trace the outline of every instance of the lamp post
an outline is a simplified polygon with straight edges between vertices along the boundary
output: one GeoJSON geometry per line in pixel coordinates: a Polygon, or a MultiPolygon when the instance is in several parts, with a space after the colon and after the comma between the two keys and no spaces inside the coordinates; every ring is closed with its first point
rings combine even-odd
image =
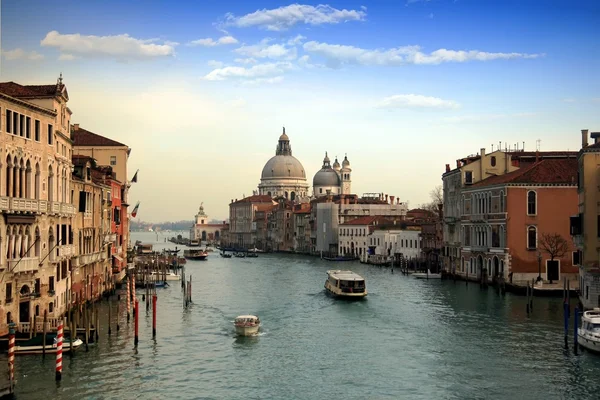
{"type": "Polygon", "coordinates": [[[542,281],[541,274],[541,264],[542,256],[540,251],[538,251],[538,275],[537,280],[538,282],[542,281]]]}

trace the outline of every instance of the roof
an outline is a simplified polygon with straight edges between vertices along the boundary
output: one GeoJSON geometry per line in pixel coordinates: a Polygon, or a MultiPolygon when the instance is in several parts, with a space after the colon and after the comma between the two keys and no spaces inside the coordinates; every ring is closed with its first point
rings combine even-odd
{"type": "Polygon", "coordinates": [[[52,97],[60,93],[64,88],[64,84],[38,85],[21,85],[11,81],[12,82],[4,82],[0,83],[0,92],[15,98],[23,98],[46,97],[52,97]]]}
{"type": "Polygon", "coordinates": [[[329,270],[328,269],[327,274],[335,279],[344,280],[344,281],[348,281],[352,280],[353,281],[357,280],[364,281],[363,277],[349,270],[329,270]]]}
{"type": "Polygon", "coordinates": [[[369,225],[384,224],[388,224],[393,225],[393,221],[388,219],[383,216],[363,216],[365,217],[360,217],[347,222],[340,225],[369,225]]]}
{"type": "Polygon", "coordinates": [[[294,206],[294,213],[297,214],[309,214],[311,211],[311,207],[310,203],[302,203],[294,206]]]}
{"type": "Polygon", "coordinates": [[[233,202],[233,204],[248,203],[266,203],[273,204],[273,200],[271,196],[267,195],[252,195],[254,196],[249,196],[237,201],[233,202]]]}
{"type": "Polygon", "coordinates": [[[504,175],[490,177],[472,185],[469,187],[481,187],[504,184],[540,184],[563,185],[577,185],[578,163],[577,158],[567,158],[565,159],[544,159],[536,163],[504,175]]]}
{"type": "Polygon", "coordinates": [[[79,127],[77,124],[73,128],[71,136],[73,141],[73,146],[99,146],[122,147],[127,147],[126,145],[106,137],[97,134],[79,127]]]}

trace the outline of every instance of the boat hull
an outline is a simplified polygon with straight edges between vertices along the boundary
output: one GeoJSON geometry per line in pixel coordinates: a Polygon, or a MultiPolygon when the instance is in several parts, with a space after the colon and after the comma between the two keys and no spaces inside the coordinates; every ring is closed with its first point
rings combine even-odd
{"type": "Polygon", "coordinates": [[[580,331],[578,333],[578,343],[579,345],[587,350],[600,354],[600,340],[598,339],[595,340],[590,338],[586,335],[580,331]]]}
{"type": "Polygon", "coordinates": [[[260,325],[250,326],[241,326],[235,325],[236,334],[239,336],[253,336],[258,334],[260,327],[260,325]]]}
{"type": "Polygon", "coordinates": [[[431,273],[432,274],[422,273],[413,273],[412,276],[417,279],[441,279],[441,274],[431,273]]]}
{"type": "Polygon", "coordinates": [[[206,260],[207,256],[205,255],[201,255],[203,256],[184,256],[186,259],[191,260],[198,260],[203,261],[201,260],[206,260]]]}
{"type": "MultiPolygon", "coordinates": [[[[20,355],[24,355],[43,354],[44,350],[42,345],[38,345],[30,346],[23,345],[21,346],[15,346],[14,348],[15,354],[20,355]]],[[[45,352],[48,354],[55,354],[57,350],[56,345],[46,345],[45,352]]],[[[69,341],[64,341],[62,347],[64,353],[70,352],[71,346],[69,341]]],[[[73,343],[73,351],[80,347],[84,342],[80,339],[76,339],[73,343]]]]}
{"type": "Polygon", "coordinates": [[[366,289],[361,293],[351,293],[338,291],[327,282],[325,285],[325,289],[327,294],[335,298],[340,299],[355,300],[365,299],[368,293],[366,289]]]}

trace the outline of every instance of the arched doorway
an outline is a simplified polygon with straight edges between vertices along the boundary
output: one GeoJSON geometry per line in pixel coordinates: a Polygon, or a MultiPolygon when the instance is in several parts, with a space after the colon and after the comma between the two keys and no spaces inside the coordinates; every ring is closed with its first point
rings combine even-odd
{"type": "Polygon", "coordinates": [[[202,231],[201,238],[202,241],[206,241],[207,237],[207,233],[206,231],[202,231]]]}
{"type": "Polygon", "coordinates": [[[477,271],[476,271],[478,279],[479,278],[481,278],[484,266],[484,261],[482,256],[480,254],[477,258],[477,271]]]}
{"type": "Polygon", "coordinates": [[[217,230],[215,233],[215,240],[218,241],[220,240],[220,231],[217,230]]]}
{"type": "Polygon", "coordinates": [[[494,277],[498,277],[500,273],[499,262],[499,260],[497,256],[494,256],[493,263],[493,269],[494,277]]]}
{"type": "Polygon", "coordinates": [[[296,194],[293,190],[290,195],[290,200],[294,201],[296,197],[296,194]]]}
{"type": "Polygon", "coordinates": [[[28,285],[23,285],[20,290],[19,314],[19,322],[25,323],[30,321],[30,298],[29,296],[31,291],[28,285]]]}

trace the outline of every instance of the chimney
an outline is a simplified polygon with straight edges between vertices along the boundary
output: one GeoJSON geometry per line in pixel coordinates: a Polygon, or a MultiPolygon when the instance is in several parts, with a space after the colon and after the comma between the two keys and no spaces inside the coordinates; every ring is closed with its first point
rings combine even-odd
{"type": "Polygon", "coordinates": [[[450,172],[451,170],[449,164],[446,164],[446,172],[450,172]]]}
{"type": "Polygon", "coordinates": [[[388,194],[385,194],[385,202],[388,203],[388,194]]]}
{"type": "Polygon", "coordinates": [[[80,125],[78,124],[73,124],[73,130],[77,131],[78,130],[79,130],[80,125]]]}
{"type": "Polygon", "coordinates": [[[231,203],[233,203],[233,199],[231,199],[231,203]]]}
{"type": "Polygon", "coordinates": [[[393,206],[394,202],[395,196],[390,196],[390,204],[392,204],[393,206]]]}
{"type": "Polygon", "coordinates": [[[581,129],[582,143],[582,148],[583,148],[588,146],[588,130],[586,129],[582,130],[581,129]]]}
{"type": "Polygon", "coordinates": [[[594,139],[594,144],[596,144],[600,142],[600,132],[593,132],[590,135],[592,136],[590,137],[594,139]]]}
{"type": "Polygon", "coordinates": [[[459,168],[460,168],[460,160],[456,160],[456,167],[459,168]]]}

